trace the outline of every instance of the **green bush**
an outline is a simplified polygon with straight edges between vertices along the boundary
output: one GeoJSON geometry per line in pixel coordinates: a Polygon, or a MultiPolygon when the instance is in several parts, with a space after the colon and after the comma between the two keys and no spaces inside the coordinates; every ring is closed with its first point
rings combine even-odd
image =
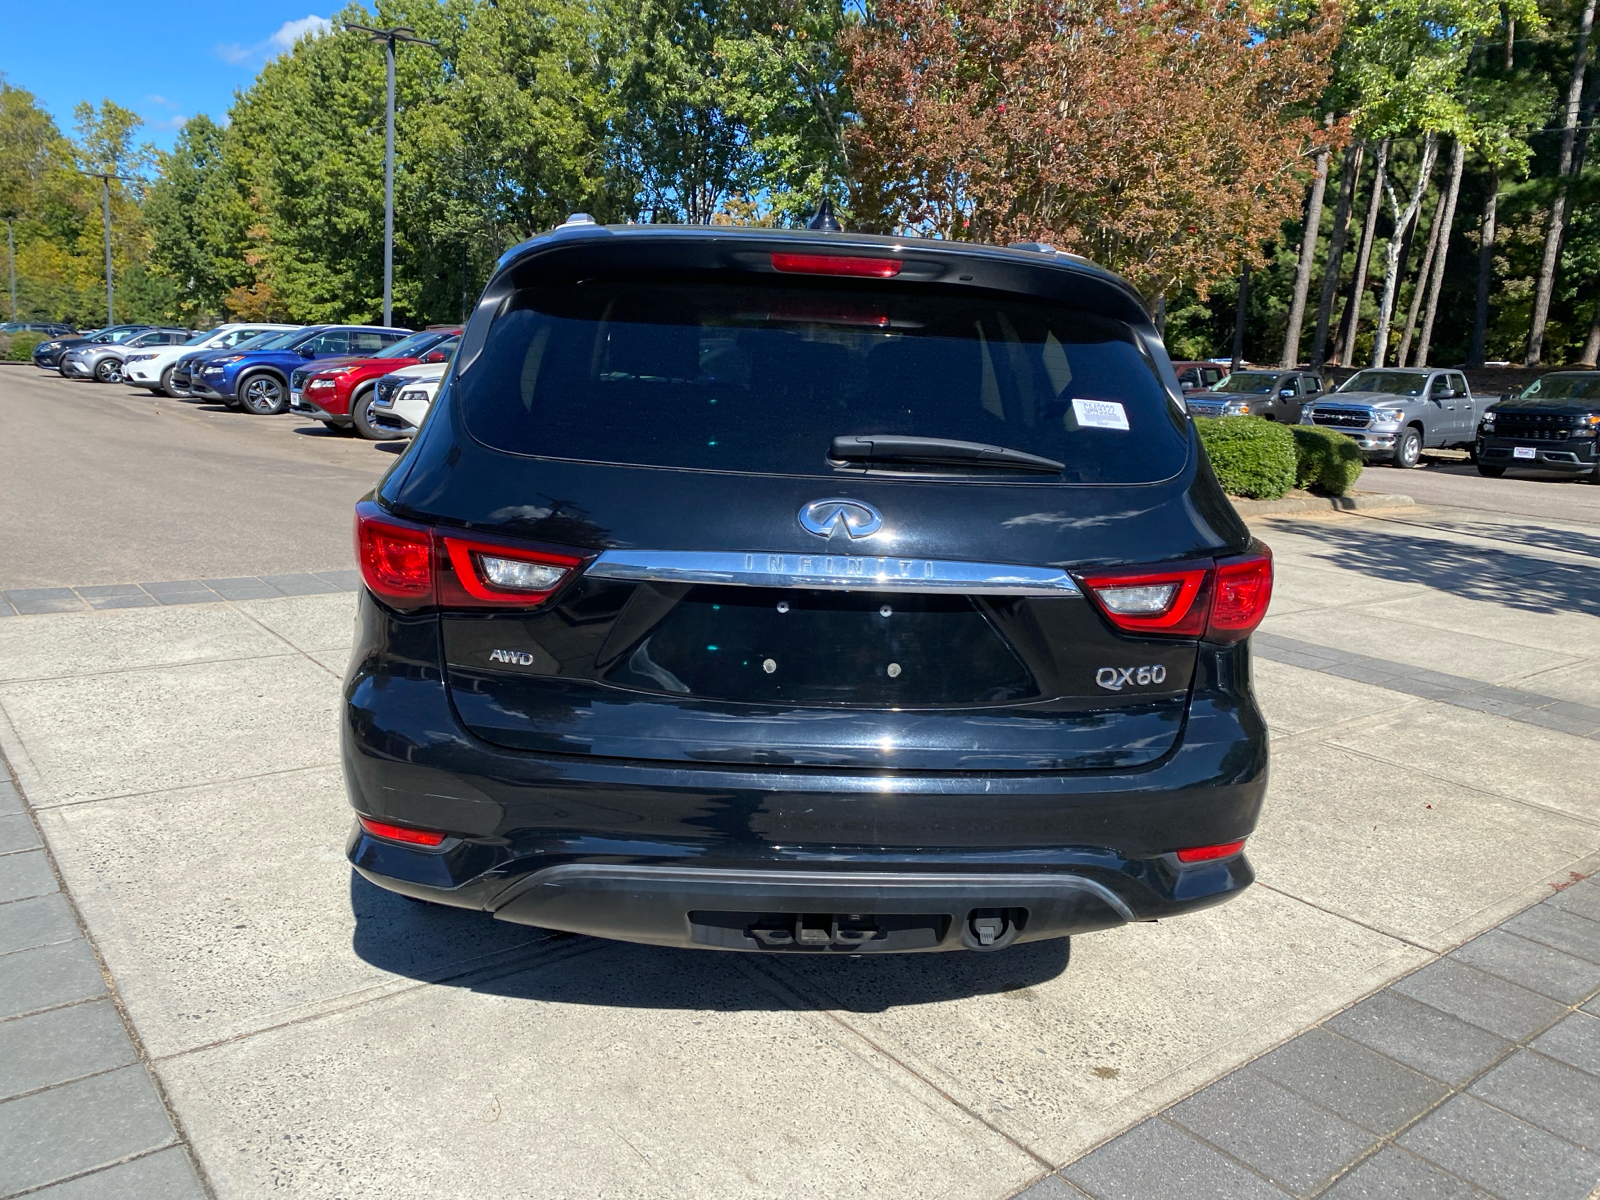
{"type": "Polygon", "coordinates": [[[1231,495],[1257,499],[1278,499],[1295,486],[1297,474],[1296,443],[1288,427],[1258,417],[1227,417],[1223,418],[1195,418],[1195,424],[1213,469],[1225,492],[1231,495]]]}
{"type": "Polygon", "coordinates": [[[22,332],[9,335],[0,335],[0,357],[8,361],[26,362],[31,360],[32,351],[40,342],[47,340],[45,335],[35,332],[22,332]]]}
{"type": "Polygon", "coordinates": [[[1352,487],[1362,472],[1364,461],[1362,453],[1353,439],[1343,433],[1314,426],[1289,426],[1294,439],[1297,460],[1296,486],[1310,488],[1331,496],[1342,496],[1352,487]]]}

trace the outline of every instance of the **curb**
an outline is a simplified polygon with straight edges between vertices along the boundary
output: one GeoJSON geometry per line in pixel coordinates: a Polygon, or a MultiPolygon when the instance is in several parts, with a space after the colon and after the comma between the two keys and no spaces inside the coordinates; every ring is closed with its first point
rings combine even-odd
{"type": "Polygon", "coordinates": [[[1230,497],[1232,504],[1241,517],[1314,512],[1360,511],[1412,506],[1416,503],[1411,496],[1399,494],[1357,492],[1340,497],[1330,497],[1305,494],[1272,500],[1258,500],[1230,497]]]}

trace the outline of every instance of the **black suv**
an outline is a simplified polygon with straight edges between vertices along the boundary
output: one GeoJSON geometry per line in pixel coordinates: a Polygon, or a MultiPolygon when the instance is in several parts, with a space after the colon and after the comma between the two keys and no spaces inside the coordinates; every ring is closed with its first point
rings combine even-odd
{"type": "Polygon", "coordinates": [[[571,224],[508,251],[476,308],[426,425],[355,516],[364,588],[343,713],[343,756],[356,821],[347,853],[363,876],[396,892],[548,928],[663,945],[786,952],[988,949],[1169,916],[1222,902],[1254,878],[1241,848],[1257,822],[1267,775],[1267,732],[1252,695],[1247,641],[1271,595],[1271,559],[1230,507],[1180,406],[1180,387],[1140,297],[1118,277],[1056,251],[835,233],[571,224]]]}
{"type": "Polygon", "coordinates": [[[1508,468],[1525,468],[1579,475],[1588,482],[1600,484],[1600,387],[1600,371],[1565,371],[1548,374],[1532,382],[1518,397],[1508,397],[1489,408],[1479,422],[1475,456],[1480,474],[1492,477],[1502,477],[1508,468]]]}

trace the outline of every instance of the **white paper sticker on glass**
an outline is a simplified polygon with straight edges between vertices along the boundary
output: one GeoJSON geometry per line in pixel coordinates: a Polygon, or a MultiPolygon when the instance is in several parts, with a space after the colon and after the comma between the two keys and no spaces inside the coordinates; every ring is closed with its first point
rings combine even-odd
{"type": "Polygon", "coordinates": [[[1118,402],[1073,398],[1072,403],[1073,414],[1077,428],[1100,428],[1128,431],[1129,425],[1124,406],[1118,402]]]}

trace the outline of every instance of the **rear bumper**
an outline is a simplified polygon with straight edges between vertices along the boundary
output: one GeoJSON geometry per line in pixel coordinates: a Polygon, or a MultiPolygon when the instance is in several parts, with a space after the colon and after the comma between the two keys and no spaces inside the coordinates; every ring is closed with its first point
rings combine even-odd
{"type": "Polygon", "coordinates": [[[346,850],[355,870],[383,888],[517,922],[631,941],[725,949],[798,949],[756,941],[803,914],[812,922],[854,919],[898,932],[864,942],[829,939],[821,949],[946,950],[969,945],[973,913],[1006,913],[1012,940],[1035,940],[1172,916],[1221,902],[1248,886],[1253,876],[1244,857],[1180,865],[1172,851],[1245,839],[1255,829],[1267,780],[1267,735],[1250,692],[1247,646],[1211,647],[1202,654],[1181,738],[1160,760],[1137,768],[1059,772],[903,772],[686,763],[511,750],[485,743],[463,728],[438,671],[435,623],[389,615],[362,593],[359,644],[346,684],[341,743],[348,793],[357,812],[379,820],[449,833],[436,849],[404,845],[353,829],[346,850]],[[911,924],[864,920],[884,916],[917,918],[911,924]]]}
{"type": "MultiPolygon", "coordinates": [[[[1044,940],[1177,915],[1217,904],[1246,887],[1254,878],[1247,860],[1240,854],[1224,862],[1182,867],[1173,860],[1139,878],[1099,868],[1023,872],[877,871],[746,869],[643,864],[575,863],[543,868],[508,886],[482,906],[499,920],[652,945],[731,950],[863,953],[1001,949],[1015,942],[1044,940]]],[[[371,840],[357,829],[350,849],[359,872],[374,883],[421,898],[449,902],[449,897],[361,865],[371,840]]]]}

